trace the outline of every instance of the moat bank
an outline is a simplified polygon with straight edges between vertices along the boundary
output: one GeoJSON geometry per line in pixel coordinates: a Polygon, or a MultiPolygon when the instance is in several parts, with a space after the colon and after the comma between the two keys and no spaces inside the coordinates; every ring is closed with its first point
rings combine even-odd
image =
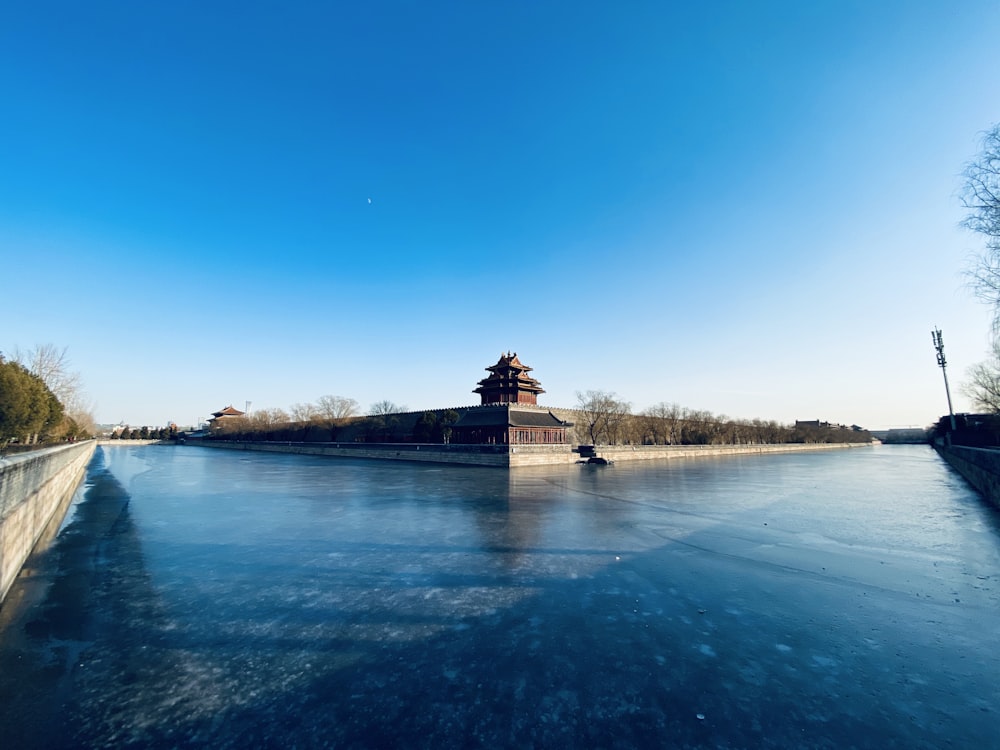
{"type": "Polygon", "coordinates": [[[994,506],[1000,509],[1000,450],[946,445],[942,443],[934,446],[940,456],[994,506]]]}
{"type": "MultiPolygon", "coordinates": [[[[531,466],[573,464],[581,459],[570,445],[437,445],[415,444],[255,442],[208,440],[190,440],[188,444],[216,448],[337,457],[411,461],[511,468],[531,466]]],[[[597,455],[612,461],[628,461],[784,453],[866,447],[870,444],[836,443],[832,444],[728,445],[652,446],[598,446],[597,455]]]]}
{"type": "Polygon", "coordinates": [[[95,441],[85,441],[0,459],[0,602],[2,602],[31,551],[47,532],[57,528],[95,450],[95,441]]]}

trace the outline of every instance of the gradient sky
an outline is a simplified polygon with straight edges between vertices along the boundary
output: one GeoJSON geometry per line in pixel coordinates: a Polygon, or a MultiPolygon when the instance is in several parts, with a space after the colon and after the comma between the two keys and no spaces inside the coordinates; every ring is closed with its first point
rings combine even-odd
{"type": "Polygon", "coordinates": [[[503,351],[516,351],[545,387],[544,404],[571,407],[579,390],[612,390],[639,410],[662,400],[740,418],[821,419],[878,428],[929,424],[948,408],[929,333],[937,325],[944,333],[956,411],[970,408],[959,390],[966,368],[986,357],[990,313],[963,288],[962,268],[983,242],[961,228],[960,172],[1000,112],[1000,3],[976,1],[628,3],[39,2],[0,8],[0,352],[50,343],[67,348],[100,422],[192,424],[226,405],[286,408],[330,393],[355,398],[363,409],[385,398],[414,410],[476,403],[472,388],[503,351]]]}

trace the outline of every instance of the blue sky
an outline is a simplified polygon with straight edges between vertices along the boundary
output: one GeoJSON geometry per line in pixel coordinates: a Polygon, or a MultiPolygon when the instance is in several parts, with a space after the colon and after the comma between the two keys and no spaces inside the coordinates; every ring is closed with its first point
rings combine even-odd
{"type": "Polygon", "coordinates": [[[364,409],[383,398],[416,409],[476,403],[471,390],[502,351],[517,351],[543,384],[545,404],[572,407],[578,390],[612,390],[639,410],[662,400],[740,418],[827,419],[875,428],[928,424],[947,408],[930,338],[934,325],[943,329],[957,409],[969,408],[958,390],[966,367],[986,357],[990,313],[963,289],[962,268],[981,240],[958,227],[960,171],[1000,112],[1000,5],[994,2],[512,3],[220,3],[42,2],[0,8],[0,254],[5,323],[0,329],[0,352],[49,343],[66,348],[101,422],[192,424],[227,404],[286,408],[330,393],[355,398],[364,409]]]}

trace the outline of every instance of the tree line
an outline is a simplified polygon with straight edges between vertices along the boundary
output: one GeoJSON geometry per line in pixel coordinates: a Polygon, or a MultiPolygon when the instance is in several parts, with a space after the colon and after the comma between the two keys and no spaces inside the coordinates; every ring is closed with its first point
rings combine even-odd
{"type": "Polygon", "coordinates": [[[212,427],[212,436],[230,440],[276,440],[300,442],[320,442],[336,440],[341,428],[355,416],[359,408],[357,401],[352,398],[332,395],[321,396],[315,403],[296,403],[288,411],[278,408],[262,408],[242,416],[218,419],[212,427]]]}
{"type": "Polygon", "coordinates": [[[572,410],[578,442],[596,445],[711,445],[809,443],[862,443],[871,441],[870,433],[859,428],[819,423],[800,423],[784,425],[772,420],[750,419],[735,419],[702,410],[685,408],[675,403],[661,402],[634,414],[629,403],[612,392],[591,390],[577,393],[577,408],[572,410]]]}
{"type": "Polygon", "coordinates": [[[30,445],[55,437],[63,431],[64,407],[41,377],[34,374],[18,362],[6,360],[0,353],[0,446],[4,447],[10,442],[14,441],[30,445]]]}
{"type": "Polygon", "coordinates": [[[989,358],[968,368],[961,390],[972,402],[977,411],[988,414],[1000,414],[1000,122],[983,134],[980,153],[964,166],[963,174],[964,181],[960,199],[966,211],[963,226],[984,239],[983,249],[973,258],[965,272],[969,287],[975,296],[991,307],[993,314],[991,336],[992,344],[989,358]]]}
{"type": "Polygon", "coordinates": [[[380,401],[370,406],[366,415],[358,415],[359,407],[354,399],[338,396],[324,396],[314,404],[297,404],[288,410],[265,408],[244,416],[220,419],[213,427],[210,437],[219,439],[243,441],[331,442],[342,441],[382,443],[399,442],[446,443],[450,441],[453,424],[458,420],[459,414],[452,410],[429,410],[422,412],[408,412],[406,407],[387,400],[380,401]]]}
{"type": "Polygon", "coordinates": [[[79,374],[70,370],[65,348],[61,350],[50,343],[26,351],[15,349],[9,358],[0,352],[0,447],[5,447],[13,442],[29,445],[65,440],[73,440],[93,436],[95,429],[93,416],[85,405],[79,374]]]}
{"type": "MultiPolygon", "coordinates": [[[[674,403],[662,402],[634,414],[630,404],[610,392],[592,390],[577,394],[576,409],[556,409],[560,417],[573,423],[568,440],[576,443],[602,445],[678,445],[870,442],[871,435],[862,429],[822,423],[798,423],[786,426],[775,421],[735,419],[705,411],[685,408],[674,403]]],[[[357,401],[329,395],[320,400],[328,405],[323,410],[316,405],[297,405],[288,412],[278,409],[262,409],[250,415],[220,419],[212,431],[212,437],[229,440],[252,441],[329,442],[341,441],[381,443],[408,442],[439,444],[451,442],[452,428],[460,414],[453,410],[430,410],[414,413],[388,399],[371,405],[366,415],[357,415],[357,401]]]]}
{"type": "Polygon", "coordinates": [[[178,437],[178,429],[176,425],[172,424],[168,427],[152,428],[145,426],[138,428],[132,428],[125,426],[120,429],[113,430],[109,438],[113,440],[172,440],[178,437]]]}

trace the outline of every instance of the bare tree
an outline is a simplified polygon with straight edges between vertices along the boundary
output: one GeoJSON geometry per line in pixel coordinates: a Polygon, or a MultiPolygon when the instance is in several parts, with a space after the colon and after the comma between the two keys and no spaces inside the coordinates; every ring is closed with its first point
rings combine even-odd
{"type": "Polygon", "coordinates": [[[65,405],[76,396],[80,387],[80,374],[70,371],[70,362],[67,355],[68,348],[59,349],[52,343],[37,346],[27,351],[15,348],[12,355],[12,359],[40,378],[58,399],[65,405]]]}
{"type": "Polygon", "coordinates": [[[992,359],[978,363],[969,368],[966,374],[967,382],[962,385],[961,391],[972,400],[977,410],[995,414],[1000,413],[1000,345],[994,347],[994,353],[992,359]]]}
{"type": "Polygon", "coordinates": [[[963,226],[985,237],[985,248],[974,260],[967,273],[971,287],[976,296],[994,308],[994,334],[1000,334],[1000,122],[983,134],[980,154],[967,164],[963,173],[965,181],[962,193],[962,202],[967,211],[963,226]]]}
{"type": "Polygon", "coordinates": [[[324,395],[318,401],[316,406],[318,414],[326,421],[333,422],[353,416],[358,413],[358,404],[355,399],[332,395],[324,395]]]}
{"type": "MultiPolygon", "coordinates": [[[[11,359],[21,365],[30,372],[40,378],[63,406],[65,415],[76,426],[74,431],[80,434],[93,434],[96,430],[92,406],[87,404],[80,373],[72,370],[67,347],[60,349],[52,343],[38,345],[28,350],[14,349],[11,359]]],[[[74,430],[68,425],[67,430],[74,430]]]]}
{"type": "Polygon", "coordinates": [[[369,416],[383,416],[402,413],[406,411],[406,407],[398,405],[389,400],[384,400],[372,404],[369,410],[369,416]]]}
{"type": "Polygon", "coordinates": [[[397,415],[406,411],[406,407],[398,405],[388,399],[372,404],[369,410],[369,436],[377,436],[382,442],[388,442],[399,424],[399,419],[397,415]]]}
{"type": "Polygon", "coordinates": [[[689,409],[685,408],[682,414],[685,443],[692,444],[712,444],[717,420],[710,411],[704,410],[689,409]]]}
{"type": "Polygon", "coordinates": [[[681,442],[681,408],[675,403],[660,402],[648,408],[643,413],[647,435],[654,444],[677,444],[681,442]]]}
{"type": "Polygon", "coordinates": [[[585,429],[592,444],[596,445],[601,442],[614,443],[621,439],[626,418],[630,414],[631,404],[617,398],[615,393],[597,390],[590,390],[582,393],[577,391],[578,411],[583,419],[585,429]]]}
{"type": "Polygon", "coordinates": [[[309,422],[321,417],[319,410],[315,405],[311,404],[296,403],[291,406],[290,413],[291,420],[295,422],[309,422]]]}
{"type": "Polygon", "coordinates": [[[287,413],[281,409],[277,408],[266,408],[256,410],[249,419],[251,426],[256,429],[265,429],[288,423],[290,419],[287,413]]]}

